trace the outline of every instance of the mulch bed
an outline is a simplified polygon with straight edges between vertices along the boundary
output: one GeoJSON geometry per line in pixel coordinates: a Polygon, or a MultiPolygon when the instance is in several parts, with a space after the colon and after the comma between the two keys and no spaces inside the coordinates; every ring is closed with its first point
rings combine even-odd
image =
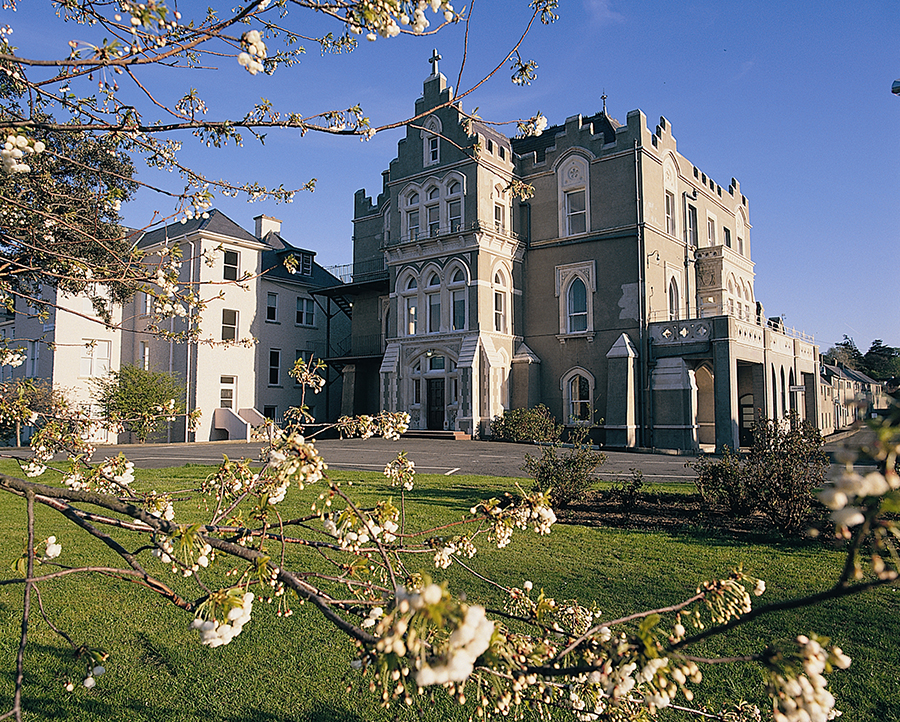
{"type": "Polygon", "coordinates": [[[676,532],[701,532],[740,536],[767,534],[772,533],[771,525],[762,515],[756,515],[742,519],[736,519],[723,508],[710,507],[696,494],[641,492],[631,504],[623,504],[620,498],[608,491],[590,491],[585,500],[555,511],[560,522],[587,526],[637,529],[676,532]]]}

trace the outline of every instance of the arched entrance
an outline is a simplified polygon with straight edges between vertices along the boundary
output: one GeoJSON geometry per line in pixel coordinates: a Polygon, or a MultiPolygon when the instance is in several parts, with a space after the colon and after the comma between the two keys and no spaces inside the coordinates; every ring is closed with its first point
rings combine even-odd
{"type": "Polygon", "coordinates": [[[698,440],[700,444],[716,444],[715,415],[714,378],[710,369],[706,365],[702,365],[695,370],[695,379],[697,387],[697,406],[696,419],[698,431],[698,440]]]}

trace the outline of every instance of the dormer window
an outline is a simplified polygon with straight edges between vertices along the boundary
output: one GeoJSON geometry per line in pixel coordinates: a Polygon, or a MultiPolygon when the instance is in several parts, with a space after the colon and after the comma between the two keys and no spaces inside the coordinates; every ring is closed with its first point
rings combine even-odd
{"type": "Polygon", "coordinates": [[[311,276],[312,274],[313,263],[311,254],[303,253],[300,257],[300,271],[301,275],[306,276],[311,276]]]}

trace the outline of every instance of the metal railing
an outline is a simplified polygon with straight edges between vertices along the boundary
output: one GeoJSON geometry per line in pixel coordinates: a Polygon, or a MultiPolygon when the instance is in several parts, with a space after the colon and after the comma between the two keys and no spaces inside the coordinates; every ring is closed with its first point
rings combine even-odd
{"type": "Polygon", "coordinates": [[[353,263],[332,266],[325,268],[330,273],[340,279],[342,283],[350,283],[354,281],[365,280],[366,277],[382,273],[387,270],[386,259],[382,257],[353,263]]]}

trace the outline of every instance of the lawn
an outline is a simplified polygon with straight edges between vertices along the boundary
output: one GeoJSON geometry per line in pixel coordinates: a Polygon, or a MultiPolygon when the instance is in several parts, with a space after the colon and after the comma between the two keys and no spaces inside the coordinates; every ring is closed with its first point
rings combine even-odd
{"type": "MultiPolygon", "coordinates": [[[[49,619],[80,643],[108,650],[107,672],[93,689],[65,693],[62,681],[74,664],[67,645],[34,610],[26,660],[26,706],[29,720],[147,720],[227,722],[271,721],[466,720],[473,710],[454,706],[441,693],[409,708],[382,710],[361,676],[349,667],[353,646],[308,606],[294,606],[294,616],[279,619],[270,606],[256,604],[251,622],[230,645],[213,650],[199,645],[187,614],[139,587],[102,577],[74,575],[39,585],[49,619]]],[[[607,619],[642,609],[671,604],[690,595],[702,580],[725,575],[737,565],[767,581],[766,602],[827,588],[841,569],[842,552],[821,542],[739,537],[696,531],[625,530],[558,524],[547,538],[521,532],[504,551],[483,547],[471,562],[478,571],[508,586],[520,586],[527,579],[559,599],[576,598],[587,604],[596,602],[607,619]]],[[[900,719],[900,683],[895,673],[900,657],[895,641],[899,592],[885,589],[812,609],[780,613],[741,628],[727,640],[715,639],[702,652],[706,654],[748,654],[770,641],[813,631],[829,636],[853,658],[851,669],[831,675],[830,686],[847,721],[900,719]]],[[[514,490],[514,480],[420,475],[407,497],[409,525],[439,524],[464,514],[478,500],[514,490]]],[[[10,708],[21,617],[21,587],[1,586],[0,593],[0,714],[10,708]]],[[[713,706],[728,699],[747,699],[764,704],[758,668],[713,668],[699,689],[697,699],[713,706]]],[[[38,508],[36,538],[55,534],[64,547],[59,562],[74,565],[89,559],[113,561],[94,539],[85,539],[51,510],[38,508]]],[[[6,575],[23,548],[25,530],[24,501],[0,494],[0,566],[6,575]]],[[[188,466],[168,470],[140,472],[139,484],[161,492],[191,488],[212,469],[188,466]]],[[[495,589],[454,566],[439,575],[422,556],[423,570],[450,581],[451,590],[466,590],[469,599],[500,607],[503,599],[495,589]]],[[[333,472],[340,479],[351,481],[364,504],[391,494],[384,477],[377,474],[333,472]]],[[[301,515],[318,492],[290,490],[282,513],[301,515]]],[[[190,586],[155,564],[163,578],[189,596],[197,594],[190,586]]],[[[185,503],[178,506],[179,519],[200,518],[200,510],[185,503]]],[[[291,567],[319,563],[292,550],[291,567]]],[[[3,462],[0,472],[17,473],[3,462]]]]}

